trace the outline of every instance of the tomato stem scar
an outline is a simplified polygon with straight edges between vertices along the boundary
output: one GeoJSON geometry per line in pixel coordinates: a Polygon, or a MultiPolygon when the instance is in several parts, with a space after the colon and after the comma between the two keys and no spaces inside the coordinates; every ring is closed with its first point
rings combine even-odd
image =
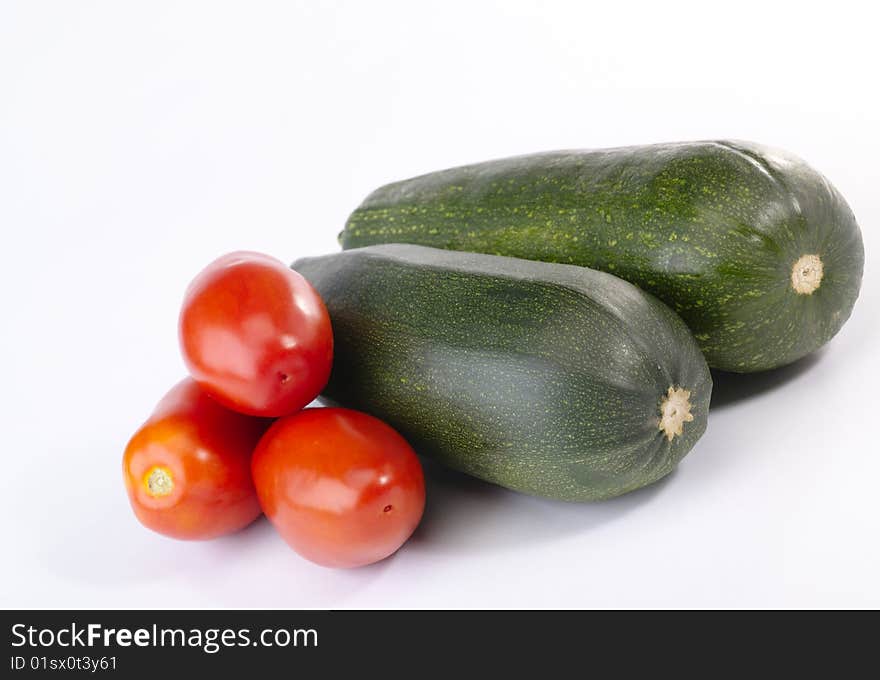
{"type": "Polygon", "coordinates": [[[145,478],[145,482],[148,492],[151,496],[158,497],[165,496],[169,494],[173,491],[174,485],[173,479],[170,472],[167,468],[159,466],[154,466],[147,474],[145,478]]]}

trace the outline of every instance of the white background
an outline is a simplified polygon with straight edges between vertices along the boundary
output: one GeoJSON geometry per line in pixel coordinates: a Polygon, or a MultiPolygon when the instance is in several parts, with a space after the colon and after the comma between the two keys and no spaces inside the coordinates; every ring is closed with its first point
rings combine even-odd
{"type": "Polygon", "coordinates": [[[3,2],[0,6],[0,319],[2,437],[0,441],[0,607],[880,607],[880,496],[878,300],[880,113],[876,24],[853,4],[770,3],[480,2],[3,2]],[[173,542],[141,528],[129,509],[119,469],[123,446],[163,393],[185,373],[175,342],[178,307],[186,285],[199,269],[226,250],[264,250],[284,260],[336,250],[336,235],[356,203],[381,183],[448,166],[531,151],[725,137],[748,139],[793,150],[828,176],[848,199],[863,229],[868,264],[861,297],[845,329],[814,360],[770,374],[718,380],[708,431],[677,472],[657,486],[602,505],[574,505],[529,498],[430,467],[428,511],[417,534],[396,556],[370,568],[340,572],[313,566],[289,550],[264,520],[236,536],[209,543],[173,542]]]}

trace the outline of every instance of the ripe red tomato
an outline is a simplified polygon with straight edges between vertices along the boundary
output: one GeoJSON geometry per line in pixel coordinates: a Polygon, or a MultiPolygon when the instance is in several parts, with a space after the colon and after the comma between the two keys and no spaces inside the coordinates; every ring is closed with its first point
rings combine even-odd
{"type": "Polygon", "coordinates": [[[302,276],[274,258],[257,253],[235,252],[219,258],[203,270],[188,287],[179,320],[179,337],[184,359],[191,375],[205,391],[227,407],[251,415],[275,417],[295,412],[313,400],[325,386],[330,374],[333,344],[330,318],[320,296],[302,276]]]}
{"type": "Polygon", "coordinates": [[[176,385],[160,402],[149,418],[128,443],[123,458],[124,479],[130,501],[136,516],[143,525],[159,533],[179,539],[208,539],[239,530],[257,518],[261,512],[250,473],[250,456],[270,422],[228,410],[206,395],[192,379],[185,379],[176,385]]]}
{"type": "Polygon", "coordinates": [[[263,510],[288,544],[302,556],[321,565],[336,567],[356,567],[376,562],[395,552],[410,536],[420,521],[425,504],[425,486],[420,462],[404,438],[383,422],[366,414],[342,408],[312,408],[279,420],[267,432],[255,450],[252,462],[253,478],[263,510]]]}

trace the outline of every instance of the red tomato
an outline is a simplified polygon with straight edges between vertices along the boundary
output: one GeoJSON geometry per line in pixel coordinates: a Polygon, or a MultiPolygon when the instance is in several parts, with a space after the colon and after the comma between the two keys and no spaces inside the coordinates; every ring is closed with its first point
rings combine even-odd
{"type": "Polygon", "coordinates": [[[151,416],[129,441],[124,454],[123,470],[126,487],[134,513],[143,525],[161,534],[182,539],[208,539],[239,530],[257,518],[261,511],[250,474],[250,456],[270,421],[240,414],[226,409],[209,397],[189,378],[176,385],[159,403],[151,416]]]}
{"type": "Polygon", "coordinates": [[[179,320],[179,337],[184,359],[191,375],[206,392],[229,408],[251,415],[277,417],[297,411],[314,399],[326,385],[331,369],[333,344],[330,318],[320,296],[302,276],[274,258],[257,253],[237,252],[222,256],[203,270],[188,287],[179,320]]]}
{"type": "Polygon", "coordinates": [[[356,567],[376,562],[394,553],[410,536],[420,521],[425,504],[425,486],[420,462],[404,438],[383,422],[366,414],[342,408],[312,408],[279,420],[269,430],[257,446],[252,461],[253,478],[263,510],[288,544],[302,556],[321,565],[336,567],[356,567]]]}

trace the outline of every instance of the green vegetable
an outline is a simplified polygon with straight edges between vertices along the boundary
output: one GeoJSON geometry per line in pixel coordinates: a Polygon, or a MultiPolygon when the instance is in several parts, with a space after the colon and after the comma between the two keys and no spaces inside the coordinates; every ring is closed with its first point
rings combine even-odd
{"type": "Polygon", "coordinates": [[[860,289],[864,257],[860,230],[843,197],[820,175],[797,158],[748,143],[698,142],[579,152],[556,152],[499,160],[438,172],[382,187],[371,194],[351,216],[340,238],[344,249],[392,241],[582,265],[613,273],[659,296],[686,320],[712,367],[743,373],[785,365],[822,346],[835,335],[849,316],[860,289]]]}
{"type": "Polygon", "coordinates": [[[697,345],[683,322],[663,304],[622,279],[586,268],[407,245],[385,245],[297,261],[293,266],[313,284],[328,306],[334,333],[334,367],[325,395],[343,405],[369,412],[397,428],[420,453],[483,479],[527,493],[568,500],[595,500],[616,496],[656,481],[671,471],[705,431],[712,379],[697,345]]]}

